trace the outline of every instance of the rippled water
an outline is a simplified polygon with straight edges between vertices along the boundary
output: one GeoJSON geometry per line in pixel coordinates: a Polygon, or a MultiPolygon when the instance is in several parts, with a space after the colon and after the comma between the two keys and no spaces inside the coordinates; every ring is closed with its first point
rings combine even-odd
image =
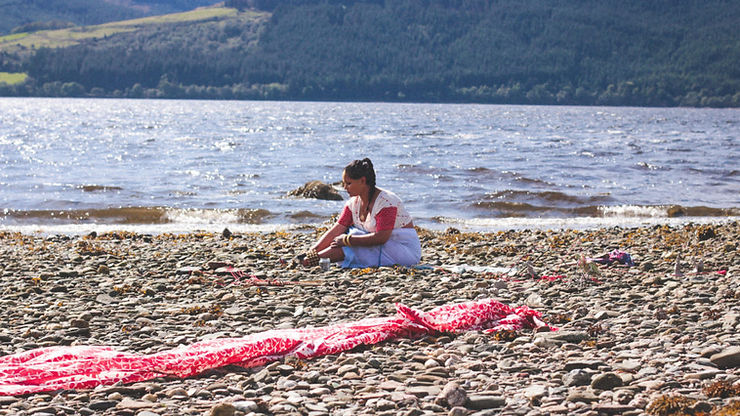
{"type": "Polygon", "coordinates": [[[376,166],[379,186],[393,190],[403,198],[420,225],[435,227],[457,226],[479,229],[600,224],[633,224],[650,219],[664,222],[738,216],[740,212],[740,110],[507,106],[479,105],[143,100],[1,98],[0,113],[0,228],[81,230],[103,225],[119,228],[138,225],[141,230],[240,229],[268,229],[322,221],[340,209],[342,202],[287,198],[286,193],[310,180],[339,181],[342,168],[353,159],[369,156],[376,166]]]}

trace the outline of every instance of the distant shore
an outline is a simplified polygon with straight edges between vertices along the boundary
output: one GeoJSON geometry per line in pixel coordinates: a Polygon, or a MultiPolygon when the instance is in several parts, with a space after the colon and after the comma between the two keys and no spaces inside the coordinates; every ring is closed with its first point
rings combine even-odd
{"type": "Polygon", "coordinates": [[[18,397],[0,397],[0,415],[46,413],[161,415],[190,414],[440,414],[646,414],[674,402],[693,409],[729,409],[740,397],[740,320],[738,276],[740,269],[740,222],[559,231],[529,230],[478,233],[420,230],[424,268],[334,269],[327,271],[292,266],[291,259],[307,247],[321,230],[260,233],[196,233],[148,235],[120,232],[79,235],[39,235],[0,231],[0,309],[0,356],[51,345],[109,345],[144,354],[210,338],[237,337],[274,328],[294,328],[325,325],[394,313],[394,301],[424,310],[447,304],[490,297],[515,306],[526,304],[543,313],[543,320],[561,329],[557,332],[486,335],[475,332],[395,341],[304,362],[289,360],[254,369],[227,367],[183,380],[170,378],[85,391],[65,391],[18,397]],[[598,257],[617,249],[629,254],[636,265],[585,266],[578,260],[598,257]],[[218,269],[226,264],[276,285],[258,286],[218,269]],[[453,402],[450,383],[455,383],[466,400],[453,402]],[[714,398],[723,387],[728,393],[714,398]]]}

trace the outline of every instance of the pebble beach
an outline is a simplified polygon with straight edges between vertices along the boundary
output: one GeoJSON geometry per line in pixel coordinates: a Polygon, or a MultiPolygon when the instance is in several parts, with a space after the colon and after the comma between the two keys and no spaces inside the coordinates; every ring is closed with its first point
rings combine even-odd
{"type": "Polygon", "coordinates": [[[284,359],[258,368],[223,367],[186,379],[168,378],[75,391],[60,391],[22,396],[0,396],[0,415],[283,415],[555,415],[738,415],[740,406],[740,223],[736,222],[585,230],[515,230],[488,234],[420,229],[424,267],[356,269],[298,267],[291,260],[313,242],[322,229],[246,234],[228,232],[148,235],[123,232],[83,235],[0,234],[0,356],[55,345],[110,345],[125,351],[149,354],[208,339],[242,336],[271,329],[309,327],[393,315],[395,301],[426,311],[447,304],[490,298],[515,306],[526,305],[542,313],[542,320],[560,329],[548,332],[526,330],[490,334],[471,332],[395,340],[309,360],[284,359]],[[617,249],[629,253],[636,265],[603,265],[587,261],[617,249]]]}

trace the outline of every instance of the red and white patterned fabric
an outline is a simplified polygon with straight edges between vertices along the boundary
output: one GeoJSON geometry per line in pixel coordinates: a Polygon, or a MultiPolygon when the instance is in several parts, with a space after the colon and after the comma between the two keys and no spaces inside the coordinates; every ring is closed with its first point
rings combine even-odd
{"type": "Polygon", "coordinates": [[[369,345],[392,339],[444,332],[455,333],[470,330],[496,331],[501,329],[514,330],[525,328],[536,328],[547,325],[539,320],[540,313],[523,306],[514,308],[491,299],[437,307],[428,313],[396,303],[397,314],[391,317],[371,318],[317,328],[271,330],[239,338],[213,339],[148,355],[123,352],[107,346],[59,346],[36,349],[0,358],[0,395],[18,395],[65,389],[84,389],[102,385],[137,382],[165,376],[188,377],[210,369],[232,364],[248,367],[255,367],[290,356],[306,359],[349,350],[361,345],[369,345]]]}

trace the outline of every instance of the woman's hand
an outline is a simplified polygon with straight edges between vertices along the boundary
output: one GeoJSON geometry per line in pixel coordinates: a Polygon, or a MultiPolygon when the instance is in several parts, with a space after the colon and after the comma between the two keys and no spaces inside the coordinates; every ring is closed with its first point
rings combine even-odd
{"type": "Polygon", "coordinates": [[[346,238],[347,234],[340,234],[334,238],[331,244],[332,249],[333,248],[340,248],[345,246],[344,242],[344,238],[346,238]]]}

